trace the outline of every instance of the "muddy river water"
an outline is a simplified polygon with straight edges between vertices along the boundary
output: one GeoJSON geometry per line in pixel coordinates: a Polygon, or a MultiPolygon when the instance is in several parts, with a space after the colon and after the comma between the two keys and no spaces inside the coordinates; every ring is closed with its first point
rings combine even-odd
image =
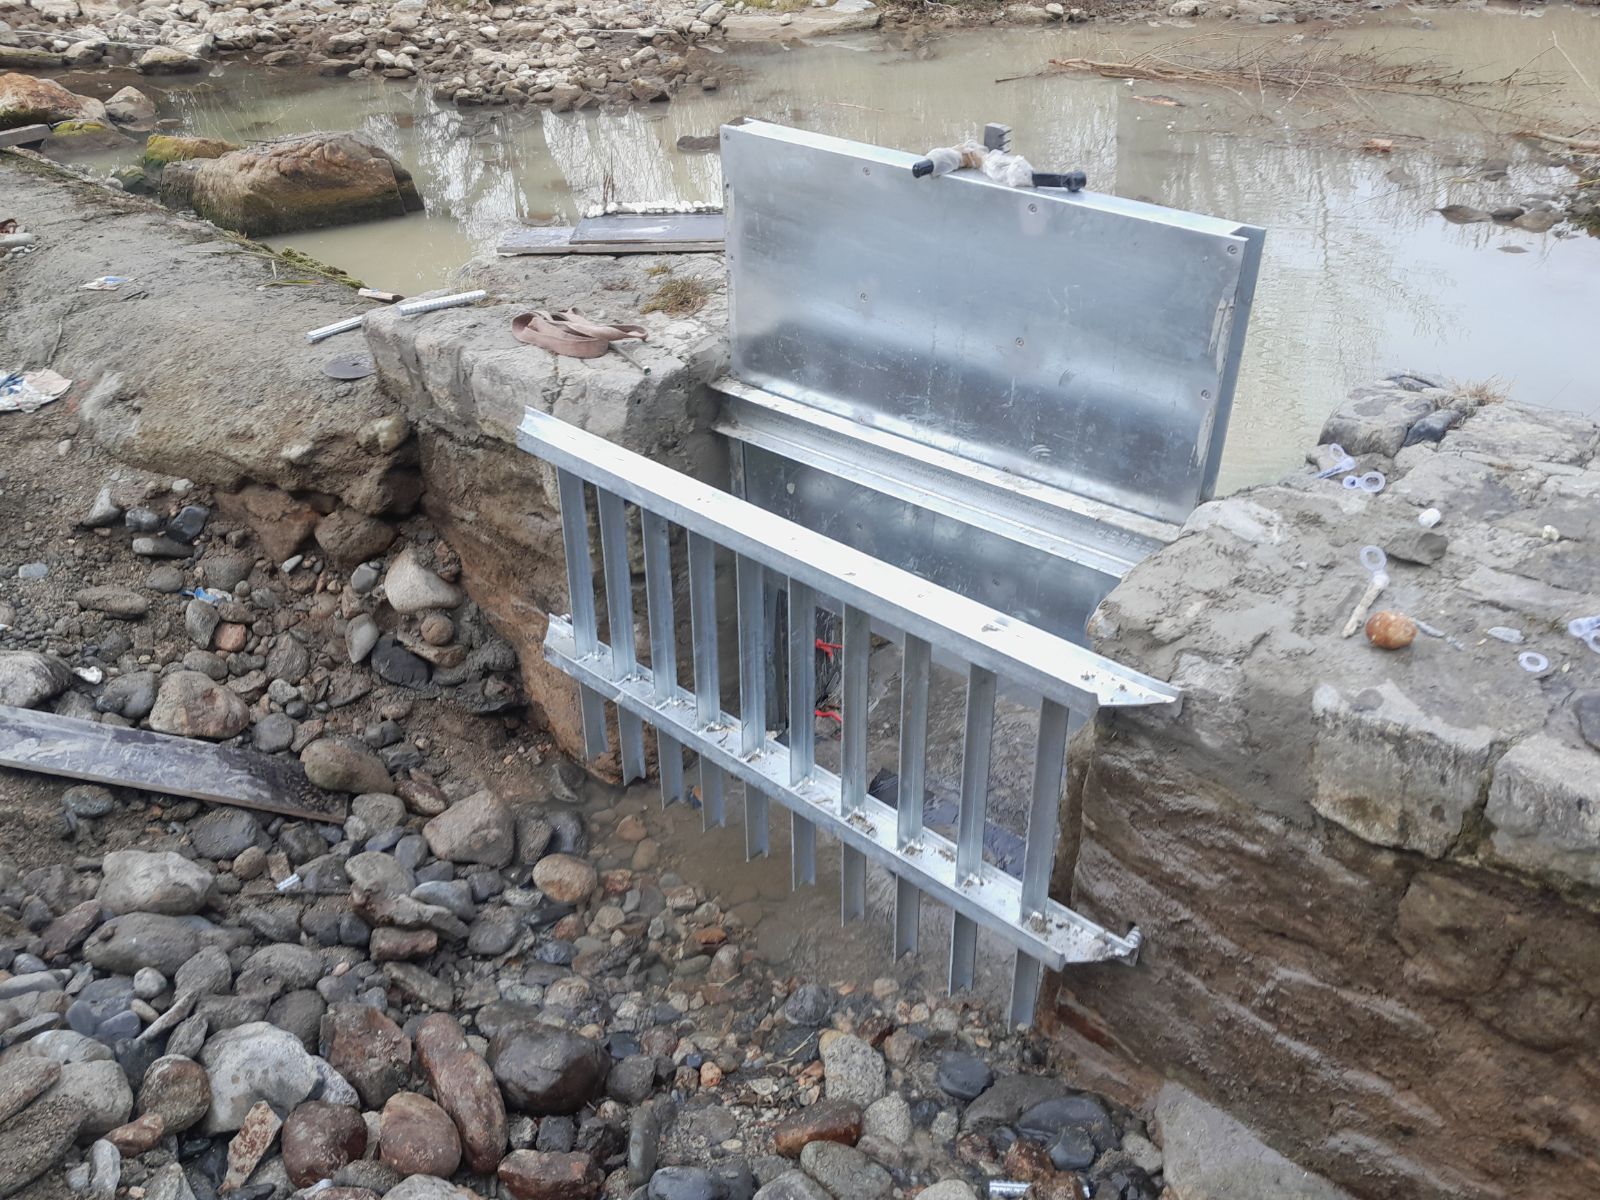
{"type": "Polygon", "coordinates": [[[716,200],[721,184],[717,157],[678,150],[679,137],[712,134],[720,123],[743,114],[916,151],[962,138],[987,121],[1004,121],[1039,170],[1083,168],[1092,188],[1263,225],[1269,234],[1220,485],[1225,490],[1274,477],[1295,464],[1347,387],[1394,368],[1428,372],[1461,382],[1492,381],[1516,399],[1600,415],[1600,391],[1591,364],[1600,240],[1486,224],[1452,224],[1433,210],[1452,203],[1491,209],[1560,191],[1574,176],[1513,132],[1534,125],[1572,134],[1600,120],[1600,9],[1529,5],[1525,8],[1387,9],[1340,27],[1172,22],[920,35],[859,35],[811,46],[735,46],[721,56],[720,89],[622,113],[468,110],[439,105],[423,87],[233,70],[166,89],[163,111],[196,132],[240,140],[312,129],[359,129],[393,152],[413,170],[429,207],[425,216],[276,238],[347,269],[373,286],[410,291],[447,284],[453,270],[516,223],[568,223],[607,189],[619,200],[716,200]],[[1476,80],[1515,78],[1492,98],[1408,98],[1360,87],[1291,91],[1124,81],[1060,72],[1024,79],[1063,56],[1124,61],[1150,51],[1249,56],[1264,42],[1283,52],[1357,54],[1389,64],[1428,61],[1476,80]],[[1386,154],[1361,149],[1369,137],[1393,144],[1386,154]]]}

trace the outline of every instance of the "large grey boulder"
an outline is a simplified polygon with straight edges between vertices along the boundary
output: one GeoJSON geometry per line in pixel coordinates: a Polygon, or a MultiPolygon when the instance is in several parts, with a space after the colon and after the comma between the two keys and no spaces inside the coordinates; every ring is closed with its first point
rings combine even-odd
{"type": "Polygon", "coordinates": [[[85,1140],[102,1135],[128,1121],[133,1109],[134,1097],[123,1069],[116,1061],[108,1059],[64,1064],[59,1079],[49,1096],[69,1096],[81,1105],[84,1114],[78,1136],[85,1140]]]}
{"type": "Polygon", "coordinates": [[[169,977],[200,949],[203,934],[212,927],[203,920],[137,912],[116,917],[97,928],[84,943],[84,956],[95,966],[105,972],[130,976],[142,967],[153,967],[169,977]]]}
{"type": "Polygon", "coordinates": [[[127,850],[108,853],[103,860],[99,901],[110,914],[142,912],[181,916],[198,912],[208,902],[214,882],[213,874],[204,867],[172,852],[152,852],[127,850]]]}
{"type": "Polygon", "coordinates": [[[489,791],[481,791],[459,801],[424,825],[423,835],[436,858],[455,863],[477,863],[499,868],[509,864],[515,848],[515,825],[510,807],[503,799],[489,791]]]}
{"type": "Polygon", "coordinates": [[[215,740],[232,738],[249,726],[249,709],[239,695],[198,671],[176,671],[163,680],[148,722],[151,728],[162,733],[215,740]]]}
{"type": "Polygon", "coordinates": [[[202,1126],[208,1134],[238,1130],[252,1106],[264,1100],[276,1111],[287,1112],[307,1098],[318,1082],[318,1071],[313,1058],[294,1035],[265,1022],[252,1022],[219,1033],[206,1044],[200,1056],[211,1083],[211,1104],[202,1126]]]}
{"type": "Polygon", "coordinates": [[[65,662],[53,656],[29,651],[2,651],[0,655],[0,704],[26,708],[38,707],[61,693],[70,683],[71,673],[65,662]]]}

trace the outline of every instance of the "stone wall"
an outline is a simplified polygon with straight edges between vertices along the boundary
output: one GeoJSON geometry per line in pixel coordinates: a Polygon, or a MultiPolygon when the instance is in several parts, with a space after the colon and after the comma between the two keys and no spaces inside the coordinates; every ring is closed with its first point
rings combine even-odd
{"type": "Polygon", "coordinates": [[[1600,657],[1567,632],[1567,621],[1600,611],[1600,428],[1580,417],[1501,404],[1480,407],[1409,377],[1356,393],[1323,434],[1389,477],[1378,496],[1301,474],[1197,509],[1179,540],[1137,568],[1101,606],[1090,625],[1097,650],[1184,687],[1180,709],[1121,712],[1092,726],[1070,803],[1082,820],[1072,890],[1075,905],[1116,928],[1136,922],[1146,935],[1139,966],[1077,969],[1057,978],[1053,1016],[1061,1039],[1130,1058],[1156,1074],[1180,1080],[1257,1130],[1276,1149],[1359,1196],[1580,1198],[1600,1185],[1600,657]],[[1441,633],[1390,652],[1339,632],[1369,578],[1357,556],[1367,543],[1387,550],[1391,583],[1374,608],[1401,610],[1441,633]],[[1532,674],[1517,662],[1523,650],[1545,655],[1550,669],[1532,674]],[[1491,627],[1520,630],[1518,646],[1487,635],[1491,627]],[[1416,518],[1431,506],[1443,514],[1431,533],[1416,518]]]}
{"type": "MultiPolygon", "coordinates": [[[[493,302],[409,320],[388,309],[375,312],[364,327],[384,389],[400,403],[417,438],[425,489],[422,509],[462,558],[463,578],[472,596],[519,653],[533,721],[549,731],[562,751],[581,759],[582,740],[575,684],[544,660],[541,648],[549,613],[570,611],[553,471],[514,445],[524,407],[533,407],[688,474],[719,482],[727,479],[726,459],[711,428],[718,405],[706,385],[727,369],[725,277],[720,256],[594,256],[477,259],[461,272],[461,286],[488,289],[493,302]],[[593,360],[567,359],[513,340],[509,322],[520,310],[577,307],[592,317],[644,323],[650,339],[629,345],[632,361],[615,352],[593,360]],[[667,277],[704,279],[709,292],[704,309],[690,316],[640,313],[667,277]]],[[[601,762],[595,769],[614,774],[615,763],[601,762]]]]}

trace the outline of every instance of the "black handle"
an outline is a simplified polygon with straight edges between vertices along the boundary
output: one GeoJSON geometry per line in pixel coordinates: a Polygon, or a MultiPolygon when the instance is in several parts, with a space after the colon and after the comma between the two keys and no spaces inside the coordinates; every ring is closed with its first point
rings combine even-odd
{"type": "Polygon", "coordinates": [[[1063,173],[1033,173],[1033,183],[1034,187],[1053,188],[1062,188],[1074,193],[1082,190],[1086,184],[1086,174],[1080,170],[1063,173]]]}

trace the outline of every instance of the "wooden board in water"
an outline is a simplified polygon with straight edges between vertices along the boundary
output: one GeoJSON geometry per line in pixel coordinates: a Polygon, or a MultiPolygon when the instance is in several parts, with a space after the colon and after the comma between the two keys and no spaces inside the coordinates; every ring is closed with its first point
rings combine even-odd
{"type": "Polygon", "coordinates": [[[250,808],[296,818],[340,825],[345,819],[345,801],[311,785],[296,760],[189,739],[0,705],[0,766],[91,782],[250,808]]]}

